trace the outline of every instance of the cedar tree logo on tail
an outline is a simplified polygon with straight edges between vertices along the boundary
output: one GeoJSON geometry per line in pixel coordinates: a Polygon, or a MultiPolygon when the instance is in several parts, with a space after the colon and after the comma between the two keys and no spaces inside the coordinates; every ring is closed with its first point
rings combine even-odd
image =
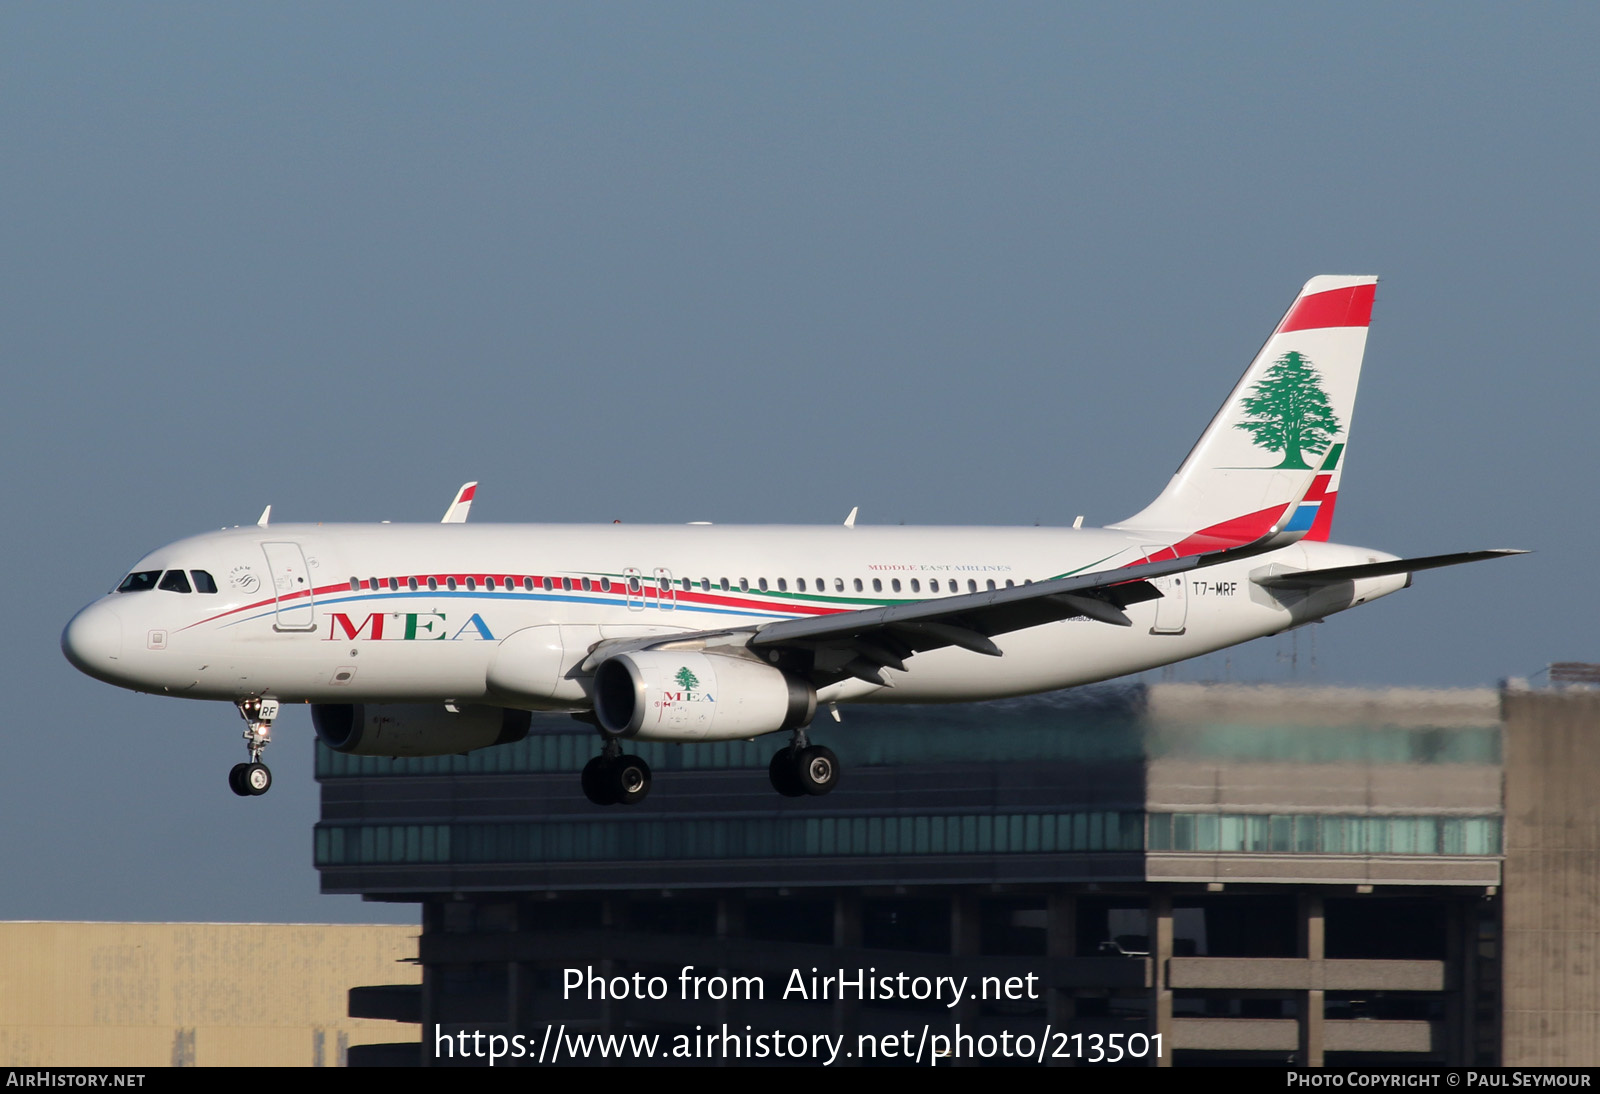
{"type": "Polygon", "coordinates": [[[1283,452],[1283,460],[1274,469],[1311,469],[1303,455],[1323,453],[1341,428],[1312,362],[1298,352],[1290,351],[1279,357],[1241,403],[1251,419],[1235,425],[1253,435],[1253,443],[1271,452],[1283,452]]]}

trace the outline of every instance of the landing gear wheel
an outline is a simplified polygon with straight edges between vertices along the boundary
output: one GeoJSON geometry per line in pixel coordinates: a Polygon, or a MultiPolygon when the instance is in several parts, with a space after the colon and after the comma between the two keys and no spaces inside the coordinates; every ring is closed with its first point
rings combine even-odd
{"type": "Polygon", "coordinates": [[[610,775],[611,761],[603,755],[594,757],[583,768],[581,779],[584,795],[591,803],[602,806],[614,804],[618,802],[610,775]]]}
{"type": "Polygon", "coordinates": [[[271,739],[271,726],[280,710],[280,703],[274,698],[248,698],[236,701],[236,705],[247,726],[243,734],[250,758],[248,763],[235,765],[230,771],[228,778],[229,785],[235,794],[242,796],[260,796],[270,789],[272,778],[270,771],[260,760],[262,752],[271,739]]]}
{"type": "Polygon", "coordinates": [[[243,769],[239,777],[239,784],[245,788],[245,794],[252,796],[259,796],[265,794],[271,787],[272,777],[269,769],[266,765],[259,763],[242,764],[243,769]]]}
{"type": "Polygon", "coordinates": [[[795,757],[795,750],[791,747],[786,747],[773,755],[769,768],[769,779],[774,789],[783,796],[794,798],[804,796],[805,792],[800,783],[795,757]]]}
{"type": "Polygon", "coordinates": [[[610,765],[608,774],[615,801],[624,805],[631,805],[640,802],[648,795],[652,780],[651,769],[640,757],[633,755],[624,755],[610,765]]]}
{"type": "Polygon", "coordinates": [[[824,746],[810,746],[799,751],[796,755],[793,769],[795,778],[803,793],[812,796],[820,796],[829,793],[838,782],[840,768],[837,756],[824,746]]]}

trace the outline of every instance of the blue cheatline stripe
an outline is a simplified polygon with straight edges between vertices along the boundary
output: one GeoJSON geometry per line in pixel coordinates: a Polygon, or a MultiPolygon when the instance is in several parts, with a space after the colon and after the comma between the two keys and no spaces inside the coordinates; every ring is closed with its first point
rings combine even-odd
{"type": "MultiPolygon", "coordinates": [[[[323,608],[362,601],[383,600],[427,599],[435,602],[468,599],[584,604],[608,607],[625,607],[626,601],[616,597],[605,599],[590,596],[558,594],[446,591],[419,591],[395,591],[341,596],[335,599],[322,598],[315,601],[316,606],[323,608]]],[[[746,617],[781,619],[793,618],[793,613],[754,611],[756,610],[722,608],[677,602],[676,607],[669,609],[653,608],[657,611],[685,612],[746,617]]],[[[224,624],[223,628],[278,615],[274,608],[224,624]]],[[[310,599],[292,604],[295,609],[312,608],[310,599]]]]}
{"type": "Polygon", "coordinates": [[[1319,508],[1319,504],[1303,504],[1298,507],[1285,527],[1285,531],[1299,531],[1309,529],[1313,524],[1319,508]]]}

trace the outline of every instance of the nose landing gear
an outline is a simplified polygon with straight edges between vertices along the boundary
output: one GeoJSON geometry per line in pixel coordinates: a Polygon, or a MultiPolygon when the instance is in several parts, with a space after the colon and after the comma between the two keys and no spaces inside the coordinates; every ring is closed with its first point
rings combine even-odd
{"type": "Polygon", "coordinates": [[[274,699],[253,698],[238,701],[236,705],[248,725],[243,734],[250,756],[249,762],[235,765],[230,771],[228,777],[229,788],[238,796],[258,796],[266,793],[271,787],[272,779],[270,769],[260,761],[263,750],[270,742],[271,726],[279,711],[279,702],[274,699]]]}

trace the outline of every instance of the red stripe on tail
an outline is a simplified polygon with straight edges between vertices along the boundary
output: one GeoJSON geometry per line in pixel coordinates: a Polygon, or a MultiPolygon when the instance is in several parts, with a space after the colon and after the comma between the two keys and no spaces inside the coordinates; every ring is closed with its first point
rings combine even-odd
{"type": "Polygon", "coordinates": [[[1370,317],[1375,295],[1375,284],[1366,284],[1331,290],[1303,297],[1297,301],[1278,329],[1279,334],[1300,330],[1336,327],[1367,327],[1370,323],[1370,317]]]}

